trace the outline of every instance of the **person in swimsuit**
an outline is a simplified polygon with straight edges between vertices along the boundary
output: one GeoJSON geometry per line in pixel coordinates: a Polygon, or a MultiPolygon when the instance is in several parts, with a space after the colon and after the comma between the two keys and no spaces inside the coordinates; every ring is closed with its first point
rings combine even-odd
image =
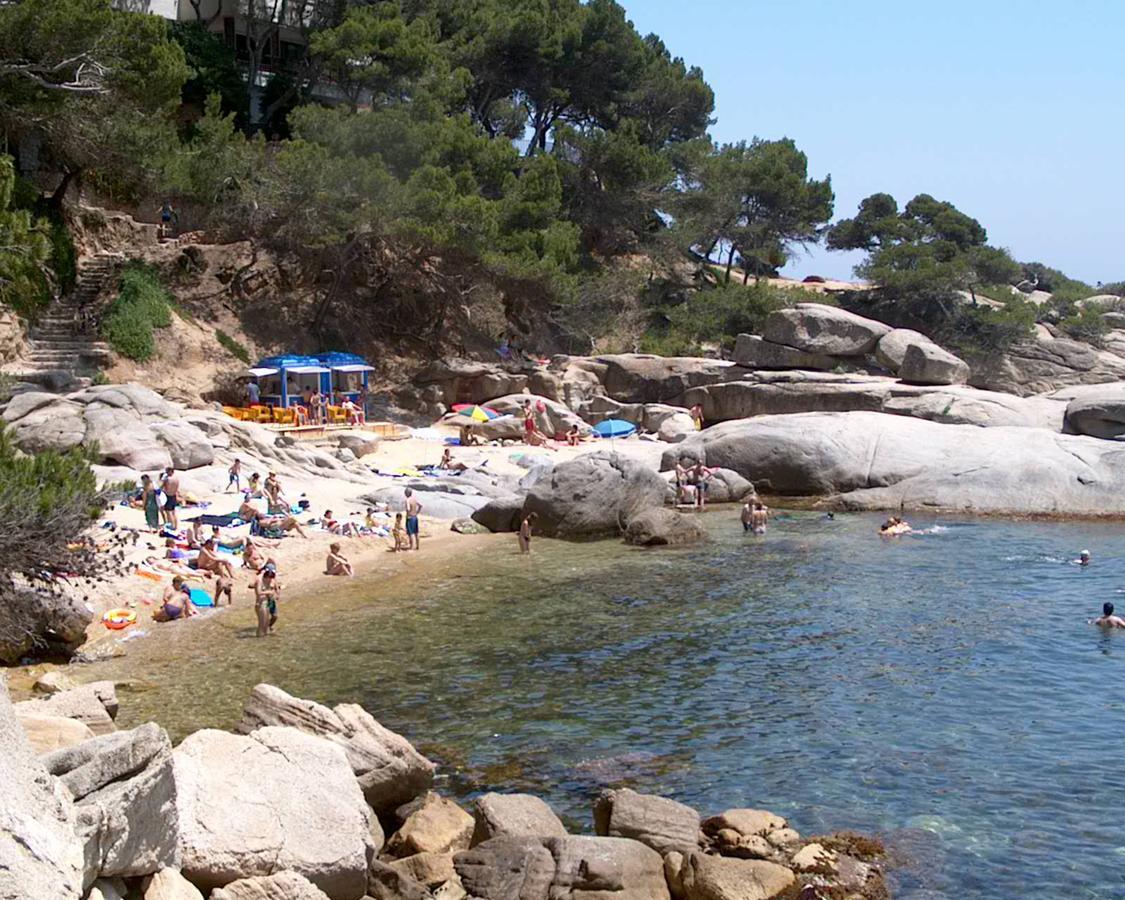
{"type": "Polygon", "coordinates": [[[689,412],[696,430],[700,432],[703,428],[704,422],[702,405],[697,403],[690,408],[689,412]]]}
{"type": "Polygon", "coordinates": [[[534,512],[531,512],[522,520],[518,534],[519,547],[521,553],[526,554],[530,552],[530,541],[532,534],[532,529],[538,515],[534,512]]]}
{"type": "Polygon", "coordinates": [[[332,543],[329,548],[329,552],[326,559],[326,567],[325,574],[332,576],[354,576],[354,571],[352,565],[341,553],[341,544],[337,543],[332,543]]]}
{"type": "Polygon", "coordinates": [[[251,499],[262,497],[262,491],[260,473],[253,473],[250,478],[246,492],[247,497],[251,499]]]}
{"type": "Polygon", "coordinates": [[[1109,629],[1116,628],[1125,628],[1125,620],[1115,614],[1115,608],[1113,602],[1107,602],[1103,604],[1103,615],[1091,622],[1100,627],[1109,629]]]}
{"type": "Polygon", "coordinates": [[[165,494],[165,501],[163,509],[164,519],[167,525],[174,531],[178,531],[178,515],[176,511],[179,504],[180,481],[173,467],[168,467],[165,471],[162,481],[162,488],[165,494]]]}
{"type": "Polygon", "coordinates": [[[216,575],[233,580],[234,576],[233,567],[229,561],[223,560],[218,557],[215,542],[212,538],[208,538],[201,547],[196,562],[196,567],[201,571],[211,572],[216,575]]]}
{"type": "Polygon", "coordinates": [[[696,508],[701,511],[705,509],[707,495],[713,475],[712,471],[700,460],[696,464],[692,471],[692,479],[694,482],[696,494],[696,508]]]}
{"type": "Polygon", "coordinates": [[[394,525],[392,531],[392,535],[394,539],[394,546],[390,549],[394,552],[403,551],[409,549],[409,541],[406,534],[403,523],[403,513],[396,513],[394,525]]]}
{"type": "Polygon", "coordinates": [[[768,518],[768,510],[762,502],[758,501],[754,501],[753,508],[750,518],[750,530],[754,535],[761,536],[765,536],[768,518]]]}
{"type": "Polygon", "coordinates": [[[404,492],[406,508],[406,516],[405,521],[407,540],[407,549],[420,550],[419,515],[423,506],[413,495],[412,488],[406,488],[404,492]]]}
{"type": "Polygon", "coordinates": [[[231,485],[235,487],[236,492],[240,490],[241,463],[240,459],[236,458],[228,471],[228,484],[225,492],[229,492],[231,485]]]}
{"type": "Polygon", "coordinates": [[[754,502],[752,498],[747,498],[741,508],[740,515],[740,519],[745,533],[751,531],[753,520],[754,502]]]}
{"type": "Polygon", "coordinates": [[[1079,558],[1075,562],[1081,566],[1089,566],[1091,562],[1091,554],[1089,550],[1081,550],[1079,558]]]}
{"type": "Polygon", "coordinates": [[[272,563],[266,563],[254,585],[255,601],[255,608],[258,622],[257,636],[262,637],[266,636],[272,632],[278,618],[278,611],[277,604],[281,591],[281,585],[276,578],[276,566],[272,563]]]}
{"type": "Polygon", "coordinates": [[[164,622],[193,616],[197,613],[190,599],[190,590],[182,576],[175,576],[170,584],[165,590],[161,606],[153,612],[152,617],[155,621],[164,622]]]}
{"type": "Polygon", "coordinates": [[[175,539],[171,538],[166,538],[165,543],[166,551],[165,558],[178,561],[186,561],[189,557],[188,551],[177,546],[175,539]]]}
{"type": "Polygon", "coordinates": [[[142,493],[141,497],[147,526],[152,531],[157,531],[160,526],[161,516],[156,489],[150,476],[146,474],[142,476],[142,493]]]}

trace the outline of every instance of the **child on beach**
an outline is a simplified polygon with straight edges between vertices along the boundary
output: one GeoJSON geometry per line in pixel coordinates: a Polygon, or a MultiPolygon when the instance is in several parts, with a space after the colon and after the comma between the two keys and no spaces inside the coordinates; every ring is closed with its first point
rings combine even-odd
{"type": "Polygon", "coordinates": [[[240,489],[240,485],[241,463],[240,459],[236,458],[228,471],[228,484],[224,492],[229,492],[232,485],[237,493],[240,489]]]}
{"type": "Polygon", "coordinates": [[[403,523],[403,517],[402,513],[396,513],[395,521],[392,533],[394,540],[393,552],[403,551],[408,550],[407,537],[403,523]]]}
{"type": "Polygon", "coordinates": [[[325,574],[332,576],[344,575],[349,577],[354,575],[354,571],[350,562],[341,553],[341,544],[335,542],[330,545],[329,552],[326,559],[326,567],[325,574]]]}

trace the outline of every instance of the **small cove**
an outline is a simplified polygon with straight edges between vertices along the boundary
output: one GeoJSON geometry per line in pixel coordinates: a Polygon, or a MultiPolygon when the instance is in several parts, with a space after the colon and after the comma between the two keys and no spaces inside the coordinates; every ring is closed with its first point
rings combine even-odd
{"type": "Polygon", "coordinates": [[[481,790],[528,790],[543,795],[577,827],[589,827],[591,798],[604,785],[626,784],[691,803],[705,813],[742,804],[787,814],[802,833],[851,828],[884,834],[901,866],[892,875],[897,897],[1018,896],[1104,898],[1125,896],[1125,834],[1118,807],[1125,776],[1117,763],[1125,711],[1125,634],[1106,635],[1087,624],[1106,599],[1125,602],[1120,574],[1125,563],[1125,526],[1102,523],[1056,523],[910,518],[926,535],[884,542],[875,535],[878,516],[783,512],[764,541],[744,536],[733,511],[708,514],[709,542],[693,547],[640,552],[613,541],[584,544],[537,541],[531,561],[516,554],[514,539],[499,538],[437,567],[378,581],[358,579],[285,600],[280,634],[257,641],[245,607],[126,644],[128,656],[85,669],[92,676],[133,681],[122,693],[121,725],[157,720],[179,738],[198,727],[234,727],[250,686],[264,680],[323,703],[358,702],[442,763],[440,790],[464,797],[481,790]],[[1094,551],[1094,565],[1085,570],[1069,563],[1084,546],[1094,551]]]}

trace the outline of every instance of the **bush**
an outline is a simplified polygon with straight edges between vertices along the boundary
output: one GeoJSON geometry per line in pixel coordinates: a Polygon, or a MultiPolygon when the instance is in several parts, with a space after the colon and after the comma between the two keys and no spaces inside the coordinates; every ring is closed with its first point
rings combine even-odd
{"type": "Polygon", "coordinates": [[[1083,307],[1076,310],[1059,321],[1059,327],[1071,337],[1080,340],[1086,341],[1099,346],[1110,327],[1102,316],[1103,310],[1097,307],[1083,307]]]}
{"type": "Polygon", "coordinates": [[[705,288],[690,294],[684,302],[662,311],[641,340],[641,350],[664,355],[697,355],[705,343],[719,344],[726,350],[732,349],[738,333],[759,333],[768,315],[776,310],[790,307],[799,302],[835,303],[830,296],[792,288],[782,288],[763,283],[747,285],[728,284],[705,288]]]}
{"type": "Polygon", "coordinates": [[[217,329],[215,333],[218,343],[239,360],[248,365],[252,362],[248,349],[240,342],[221,329],[217,329]]]}
{"type": "Polygon", "coordinates": [[[156,346],[154,328],[167,328],[172,322],[171,296],[165,289],[155,271],[146,266],[134,266],[123,272],[119,294],[110,307],[102,323],[102,335],[118,355],[141,362],[147,361],[155,354],[156,346]]]}
{"type": "Polygon", "coordinates": [[[937,337],[957,350],[968,354],[1000,351],[1031,336],[1037,317],[1038,310],[1035,305],[1019,298],[1013,297],[1005,301],[1003,308],[996,308],[989,306],[962,306],[937,337]]]}

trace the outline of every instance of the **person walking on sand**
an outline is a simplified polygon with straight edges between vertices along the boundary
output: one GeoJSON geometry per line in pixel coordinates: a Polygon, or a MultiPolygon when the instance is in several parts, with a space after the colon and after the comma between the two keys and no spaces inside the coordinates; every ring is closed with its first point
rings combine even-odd
{"type": "Polygon", "coordinates": [[[228,470],[228,483],[224,492],[229,492],[233,484],[236,493],[241,491],[240,477],[241,475],[241,460],[237,457],[228,470]]]}
{"type": "Polygon", "coordinates": [[[330,545],[329,552],[326,559],[326,567],[325,574],[331,576],[346,576],[350,577],[354,575],[354,571],[352,565],[341,553],[341,543],[335,542],[330,545]]]}
{"type": "Polygon", "coordinates": [[[416,551],[420,549],[419,516],[423,505],[414,497],[412,488],[406,488],[404,493],[406,506],[406,517],[405,521],[407,540],[407,549],[412,549],[416,551]]]}
{"type": "Polygon", "coordinates": [[[143,474],[142,479],[142,501],[147,527],[154,532],[160,528],[161,517],[156,488],[148,474],[143,474]]]}
{"type": "Polygon", "coordinates": [[[1100,627],[1109,629],[1116,628],[1125,628],[1125,620],[1115,614],[1115,608],[1113,602],[1107,602],[1103,604],[1103,615],[1090,623],[1100,627]]]}
{"type": "Polygon", "coordinates": [[[276,566],[272,563],[266,563],[254,584],[255,602],[255,609],[258,623],[257,630],[257,637],[263,637],[271,634],[278,619],[278,601],[280,597],[282,587],[277,578],[276,566]]]}
{"type": "Polygon", "coordinates": [[[178,531],[178,515],[176,511],[179,504],[180,480],[173,467],[169,466],[165,471],[162,481],[162,488],[165,494],[164,517],[166,524],[174,531],[178,531]]]}
{"type": "Polygon", "coordinates": [[[532,512],[523,518],[519,529],[518,536],[519,547],[521,553],[526,554],[530,552],[530,542],[532,535],[532,530],[537,517],[536,512],[532,512]]]}

